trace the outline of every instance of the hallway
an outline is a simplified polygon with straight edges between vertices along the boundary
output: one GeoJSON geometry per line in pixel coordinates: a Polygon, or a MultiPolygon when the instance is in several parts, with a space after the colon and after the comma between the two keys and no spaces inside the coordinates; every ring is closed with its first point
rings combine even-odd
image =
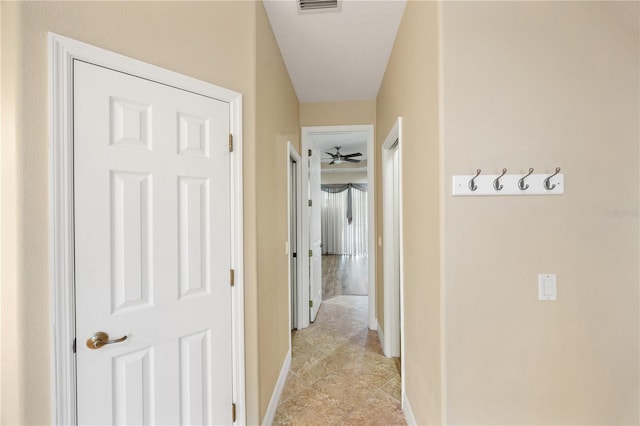
{"type": "Polygon", "coordinates": [[[377,333],[367,329],[367,296],[337,296],[322,303],[316,322],[306,329],[292,332],[292,364],[274,421],[275,425],[302,425],[321,424],[325,425],[356,424],[405,425],[401,404],[400,377],[393,360],[385,357],[382,353],[377,333]]]}

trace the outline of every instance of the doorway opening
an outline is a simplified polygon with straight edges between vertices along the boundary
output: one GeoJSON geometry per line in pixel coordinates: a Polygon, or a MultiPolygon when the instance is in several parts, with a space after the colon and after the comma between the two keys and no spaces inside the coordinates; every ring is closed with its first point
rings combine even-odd
{"type": "Polygon", "coordinates": [[[343,295],[360,296],[369,296],[368,281],[368,227],[373,225],[368,224],[368,190],[366,170],[351,171],[351,168],[341,169],[329,169],[322,172],[322,203],[321,207],[322,231],[322,293],[323,301],[343,295]]]}
{"type": "Polygon", "coordinates": [[[302,222],[302,275],[300,292],[303,296],[301,303],[310,303],[299,319],[300,328],[306,328],[314,320],[323,301],[336,296],[348,294],[366,296],[368,328],[375,331],[377,325],[375,310],[375,223],[374,152],[373,125],[357,125],[353,126],[323,126],[302,128],[302,187],[308,198],[302,200],[303,209],[302,222]]]}
{"type": "MultiPolygon", "coordinates": [[[[337,420],[347,411],[362,409],[370,413],[373,406],[386,416],[384,421],[390,424],[402,424],[403,418],[392,418],[394,413],[400,413],[401,379],[394,360],[385,356],[376,328],[375,302],[382,294],[375,292],[375,243],[374,155],[373,126],[308,127],[302,129],[302,199],[300,203],[303,220],[302,271],[300,293],[306,292],[301,300],[310,304],[300,306],[302,313],[299,323],[300,327],[291,333],[291,366],[280,403],[274,417],[274,422],[309,423],[309,414],[301,414],[300,406],[319,407],[316,393],[308,393],[309,384],[332,397],[326,412],[337,420]],[[323,290],[321,281],[314,282],[314,263],[319,259],[325,272],[325,280],[347,281],[355,275],[362,276],[363,288],[345,286],[325,288],[318,311],[314,313],[311,304],[316,302],[317,289],[323,290]],[[323,173],[322,163],[331,163],[339,154],[348,158],[362,158],[358,162],[344,161],[360,168],[366,160],[361,180],[343,178],[354,171],[323,173]],[[340,223],[332,236],[321,232],[318,242],[316,217],[321,219],[320,231],[331,220],[340,223]],[[350,148],[344,139],[349,136],[355,138],[354,132],[361,132],[365,142],[364,147],[350,148]],[[338,269],[352,267],[345,280],[344,273],[338,269]],[[329,267],[334,267],[333,277],[326,277],[329,267]],[[357,226],[365,230],[365,235],[357,235],[357,226]],[[353,271],[354,263],[359,263],[359,272],[353,271]],[[326,212],[322,210],[335,210],[332,217],[326,212]],[[329,140],[326,147],[321,144],[325,138],[329,140]],[[316,249],[325,254],[318,257],[316,249]],[[357,290],[362,295],[353,295],[357,290]]],[[[344,419],[348,424],[352,419],[344,419]]]]}

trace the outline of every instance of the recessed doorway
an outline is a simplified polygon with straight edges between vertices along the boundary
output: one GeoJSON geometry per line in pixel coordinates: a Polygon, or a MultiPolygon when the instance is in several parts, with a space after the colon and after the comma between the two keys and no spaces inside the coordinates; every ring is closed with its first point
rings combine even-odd
{"type": "MultiPolygon", "coordinates": [[[[375,331],[377,324],[375,313],[375,240],[374,153],[373,125],[358,125],[354,126],[323,126],[302,128],[302,189],[315,196],[301,202],[308,205],[307,214],[303,214],[302,275],[300,293],[305,295],[302,302],[319,303],[309,296],[315,294],[320,287],[323,298],[342,291],[341,287],[322,289],[322,277],[314,267],[321,258],[322,269],[325,274],[336,273],[341,266],[352,264],[360,271],[365,270],[366,285],[345,287],[344,291],[356,291],[368,295],[368,326],[375,331]],[[311,179],[309,160],[314,157],[320,164],[320,178],[311,179]],[[314,229],[321,229],[320,241],[312,239],[308,231],[314,229]],[[331,259],[327,256],[348,256],[354,259],[331,259]],[[314,260],[311,253],[317,254],[314,260]],[[317,256],[318,250],[323,256],[317,256]]],[[[300,318],[300,329],[309,325],[312,314],[308,312],[300,318]]]]}

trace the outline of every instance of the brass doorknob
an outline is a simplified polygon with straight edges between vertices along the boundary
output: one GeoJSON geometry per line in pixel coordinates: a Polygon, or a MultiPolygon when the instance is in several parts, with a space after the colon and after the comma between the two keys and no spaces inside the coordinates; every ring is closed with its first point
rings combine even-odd
{"type": "Polygon", "coordinates": [[[104,332],[97,332],[91,336],[87,339],[86,344],[88,348],[93,350],[98,349],[103,346],[108,344],[119,343],[128,339],[126,335],[118,339],[110,340],[108,334],[104,332]]]}

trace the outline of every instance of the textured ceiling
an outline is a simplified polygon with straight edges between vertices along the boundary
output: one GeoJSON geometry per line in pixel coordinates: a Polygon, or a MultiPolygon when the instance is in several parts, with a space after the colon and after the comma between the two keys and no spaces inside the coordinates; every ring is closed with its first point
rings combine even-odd
{"type": "Polygon", "coordinates": [[[296,0],[266,0],[264,4],[276,38],[300,102],[319,102],[361,100],[371,100],[376,98],[406,4],[406,0],[342,0],[339,11],[303,12],[299,13],[296,0]]]}

